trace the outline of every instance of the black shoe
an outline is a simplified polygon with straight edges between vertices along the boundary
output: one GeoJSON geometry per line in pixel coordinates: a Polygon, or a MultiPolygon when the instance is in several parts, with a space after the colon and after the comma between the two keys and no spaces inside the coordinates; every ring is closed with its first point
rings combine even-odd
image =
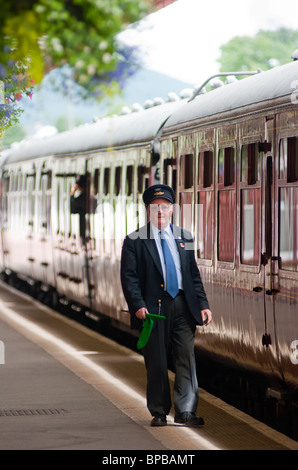
{"type": "Polygon", "coordinates": [[[174,420],[174,422],[180,424],[184,424],[185,426],[194,427],[200,427],[204,425],[204,419],[200,417],[191,412],[183,412],[185,413],[176,414],[174,420]]]}
{"type": "Polygon", "coordinates": [[[166,415],[160,414],[154,416],[151,422],[151,426],[166,426],[167,424],[166,415]]]}

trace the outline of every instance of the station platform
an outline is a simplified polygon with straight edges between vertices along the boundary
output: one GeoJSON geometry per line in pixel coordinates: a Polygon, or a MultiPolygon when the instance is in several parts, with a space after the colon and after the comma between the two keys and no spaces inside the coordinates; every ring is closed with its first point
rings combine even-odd
{"type": "Polygon", "coordinates": [[[168,426],[154,429],[150,425],[151,417],[146,407],[145,393],[146,385],[146,375],[142,356],[64,317],[0,282],[0,340],[3,346],[0,360],[0,450],[103,450],[102,458],[110,459],[113,451],[147,451],[161,455],[169,450],[183,452],[184,460],[202,450],[298,450],[298,443],[233,408],[200,389],[198,414],[205,418],[205,426],[197,430],[174,424],[173,416],[168,418],[168,426]]]}

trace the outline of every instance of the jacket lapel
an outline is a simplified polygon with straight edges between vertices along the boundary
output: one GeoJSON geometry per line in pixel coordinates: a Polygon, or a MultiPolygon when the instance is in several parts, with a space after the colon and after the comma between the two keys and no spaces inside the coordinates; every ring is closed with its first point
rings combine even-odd
{"type": "Polygon", "coordinates": [[[185,263],[186,259],[185,252],[185,246],[186,244],[183,235],[183,231],[180,227],[173,225],[172,224],[172,228],[174,237],[178,250],[180,258],[181,266],[181,271],[185,273],[185,263]]]}
{"type": "Polygon", "coordinates": [[[147,232],[145,238],[144,236],[143,241],[151,256],[152,257],[155,264],[161,275],[162,276],[164,275],[163,274],[160,260],[155,240],[152,233],[150,226],[150,224],[149,223],[146,227],[147,232]]]}

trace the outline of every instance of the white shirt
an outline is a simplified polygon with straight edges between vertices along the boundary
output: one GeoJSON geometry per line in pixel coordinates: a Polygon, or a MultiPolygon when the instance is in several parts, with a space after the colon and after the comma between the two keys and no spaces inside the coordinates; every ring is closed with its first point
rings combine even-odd
{"type": "MultiPolygon", "coordinates": [[[[177,275],[178,281],[178,285],[179,289],[183,289],[182,279],[181,266],[180,258],[178,250],[170,224],[164,229],[165,233],[165,238],[166,238],[175,264],[177,275]]],[[[160,236],[159,232],[162,231],[152,224],[151,225],[152,231],[160,258],[163,273],[163,277],[165,282],[165,289],[166,287],[166,269],[161,242],[160,236]]]]}

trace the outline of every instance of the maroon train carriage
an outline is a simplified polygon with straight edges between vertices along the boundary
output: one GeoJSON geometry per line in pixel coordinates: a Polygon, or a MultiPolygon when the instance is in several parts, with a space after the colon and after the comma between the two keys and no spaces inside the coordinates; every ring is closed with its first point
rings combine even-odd
{"type": "Polygon", "coordinates": [[[129,327],[129,320],[120,282],[119,267],[122,242],[124,235],[146,222],[141,192],[158,176],[162,182],[172,185],[176,192],[175,222],[191,230],[194,235],[197,260],[210,302],[214,318],[211,325],[198,331],[196,345],[201,354],[219,364],[227,364],[238,370],[256,372],[264,378],[268,397],[297,404],[298,378],[298,82],[298,60],[196,96],[192,99],[169,103],[123,116],[110,117],[43,140],[23,142],[3,152],[1,158],[1,244],[0,267],[5,276],[23,279],[36,290],[53,293],[60,301],[97,318],[102,314],[110,319],[120,329],[129,327]],[[87,175],[87,210],[83,217],[84,233],[82,238],[82,215],[71,211],[70,192],[77,174],[87,175]]]}
{"type": "Polygon", "coordinates": [[[298,147],[298,61],[296,61],[197,96],[170,117],[164,126],[161,138],[161,181],[175,185],[180,209],[176,221],[191,229],[195,235],[197,260],[209,297],[214,318],[211,326],[200,332],[197,338],[197,347],[212,357],[277,379],[283,389],[297,391],[298,383],[298,147]]]}
{"type": "Polygon", "coordinates": [[[158,161],[159,144],[156,139],[163,123],[176,109],[183,105],[185,99],[178,99],[144,109],[117,116],[107,117],[66,132],[42,139],[31,139],[15,144],[1,153],[1,241],[0,270],[11,278],[24,280],[33,292],[58,298],[61,303],[94,316],[99,312],[125,324],[130,324],[119,278],[119,260],[123,239],[126,233],[135,229],[140,222],[144,223],[144,210],[141,196],[144,189],[157,179],[158,167],[153,164],[158,161]],[[77,175],[86,175],[86,214],[80,214],[75,206],[71,207],[71,189],[75,184],[77,175]]]}

